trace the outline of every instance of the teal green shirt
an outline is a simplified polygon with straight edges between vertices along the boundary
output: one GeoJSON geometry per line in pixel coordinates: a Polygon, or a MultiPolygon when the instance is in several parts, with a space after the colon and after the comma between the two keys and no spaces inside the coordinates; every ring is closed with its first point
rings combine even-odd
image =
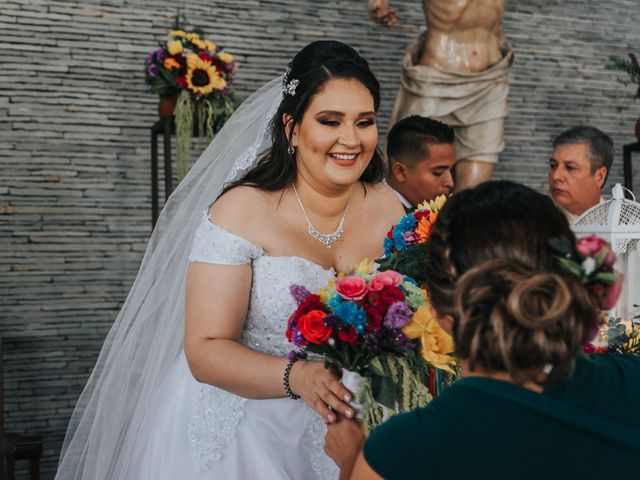
{"type": "Polygon", "coordinates": [[[463,378],[444,391],[442,395],[425,407],[392,418],[372,432],[365,444],[364,455],[369,465],[385,479],[439,479],[448,480],[521,479],[606,480],[613,479],[628,480],[640,478],[640,357],[603,354],[577,357],[574,373],[563,385],[537,393],[507,382],[481,377],[463,378]]]}

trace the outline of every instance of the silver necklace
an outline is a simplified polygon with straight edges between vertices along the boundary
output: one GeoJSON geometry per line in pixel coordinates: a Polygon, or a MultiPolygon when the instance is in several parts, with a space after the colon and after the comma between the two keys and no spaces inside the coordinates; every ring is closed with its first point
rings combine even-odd
{"type": "Polygon", "coordinates": [[[324,244],[327,248],[331,248],[332,244],[338,240],[344,234],[344,221],[351,202],[351,197],[349,200],[336,230],[333,232],[326,234],[320,233],[311,222],[303,205],[294,183],[292,183],[293,189],[299,205],[306,220],[308,227],[308,232],[310,236],[324,244]]]}

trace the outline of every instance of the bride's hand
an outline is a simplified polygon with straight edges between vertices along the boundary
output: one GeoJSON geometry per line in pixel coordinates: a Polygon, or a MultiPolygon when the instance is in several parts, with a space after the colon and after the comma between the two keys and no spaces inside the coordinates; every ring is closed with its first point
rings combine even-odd
{"type": "Polygon", "coordinates": [[[342,414],[349,418],[353,418],[355,412],[348,404],[352,399],[351,393],[342,385],[334,372],[324,367],[322,363],[314,361],[298,361],[293,366],[290,373],[289,381],[292,392],[298,395],[312,408],[320,415],[327,424],[335,422],[337,418],[336,413],[342,414]]]}

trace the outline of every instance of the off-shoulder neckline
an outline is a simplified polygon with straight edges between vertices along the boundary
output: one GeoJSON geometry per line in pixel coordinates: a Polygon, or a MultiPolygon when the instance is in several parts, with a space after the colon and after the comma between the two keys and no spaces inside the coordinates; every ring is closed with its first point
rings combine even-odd
{"type": "Polygon", "coordinates": [[[266,252],[263,247],[238,234],[231,231],[227,228],[214,222],[210,216],[207,209],[204,215],[204,219],[208,225],[219,229],[234,237],[235,237],[247,243],[256,249],[260,251],[260,257],[264,257],[272,259],[297,259],[319,268],[326,272],[335,275],[336,271],[333,267],[325,267],[322,265],[305,257],[294,255],[271,255],[266,252]]]}

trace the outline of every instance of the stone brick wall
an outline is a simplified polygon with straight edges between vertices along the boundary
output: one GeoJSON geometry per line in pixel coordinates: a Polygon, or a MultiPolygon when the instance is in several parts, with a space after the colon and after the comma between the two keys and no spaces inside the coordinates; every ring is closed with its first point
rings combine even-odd
{"type": "MultiPolygon", "coordinates": [[[[54,1],[40,0],[0,0],[1,60],[0,80],[0,331],[4,337],[6,423],[14,431],[40,433],[45,437],[44,479],[52,479],[68,417],[96,359],[102,341],[118,311],[135,276],[150,230],[149,128],[156,118],[157,99],[145,91],[142,72],[144,57],[166,33],[178,4],[164,0],[54,1]]],[[[510,115],[506,127],[507,146],[495,175],[544,188],[549,140],[557,131],[577,123],[592,123],[610,133],[618,146],[632,141],[633,122],[640,113],[640,104],[630,101],[631,90],[616,83],[617,74],[602,68],[609,53],[624,54],[627,44],[640,45],[640,16],[636,0],[594,1],[525,0],[508,2],[504,23],[517,57],[511,73],[510,115]]],[[[399,65],[403,49],[423,29],[423,16],[417,1],[394,1],[401,13],[401,23],[390,32],[368,21],[364,0],[218,0],[180,2],[187,17],[235,55],[239,66],[237,87],[244,96],[268,79],[282,72],[288,60],[304,43],[328,37],[345,41],[359,49],[370,61],[384,88],[381,127],[383,133],[398,82],[399,65]]],[[[620,147],[610,181],[621,180],[620,147]]]]}

